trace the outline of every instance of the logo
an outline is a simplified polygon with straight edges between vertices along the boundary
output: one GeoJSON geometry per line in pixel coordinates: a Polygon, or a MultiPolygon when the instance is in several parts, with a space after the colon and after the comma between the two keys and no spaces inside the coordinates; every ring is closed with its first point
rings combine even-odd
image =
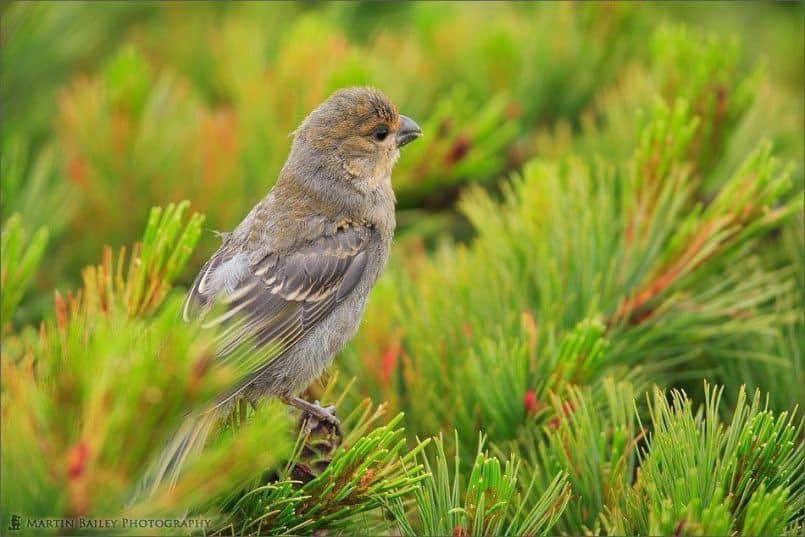
{"type": "Polygon", "coordinates": [[[10,520],[8,530],[11,531],[17,532],[21,530],[21,523],[22,517],[17,514],[12,514],[10,520]]]}

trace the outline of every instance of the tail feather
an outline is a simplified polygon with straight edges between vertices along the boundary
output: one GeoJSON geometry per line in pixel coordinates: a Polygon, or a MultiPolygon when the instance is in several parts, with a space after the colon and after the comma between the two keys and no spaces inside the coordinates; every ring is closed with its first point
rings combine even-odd
{"type": "Polygon", "coordinates": [[[200,452],[203,448],[213,428],[220,416],[220,412],[213,409],[200,414],[187,417],[162,451],[159,457],[152,467],[148,470],[141,484],[137,498],[151,497],[161,486],[166,485],[170,488],[174,487],[188,458],[200,452]]]}

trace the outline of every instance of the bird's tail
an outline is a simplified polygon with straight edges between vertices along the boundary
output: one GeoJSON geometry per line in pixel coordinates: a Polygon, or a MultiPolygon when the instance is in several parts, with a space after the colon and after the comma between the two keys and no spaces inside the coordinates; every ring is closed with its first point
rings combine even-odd
{"type": "Polygon", "coordinates": [[[212,409],[199,414],[186,417],[179,428],[168,442],[151,468],[147,471],[136,496],[139,500],[153,495],[159,487],[165,484],[172,488],[176,483],[183,467],[188,458],[202,450],[214,426],[220,417],[220,412],[212,409]]]}

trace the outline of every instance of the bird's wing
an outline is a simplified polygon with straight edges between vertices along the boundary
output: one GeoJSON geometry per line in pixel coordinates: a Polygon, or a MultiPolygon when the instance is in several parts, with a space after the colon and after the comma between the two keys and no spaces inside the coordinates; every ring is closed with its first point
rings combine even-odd
{"type": "Polygon", "coordinates": [[[221,305],[212,319],[204,319],[204,327],[218,327],[218,356],[224,360],[237,349],[258,350],[266,354],[262,367],[246,376],[251,379],[264,367],[293,346],[338,305],[353,289],[360,280],[367,263],[367,246],[371,230],[366,226],[355,225],[342,228],[333,235],[321,237],[292,252],[283,254],[269,253],[257,262],[250,265],[237,249],[226,244],[205,264],[188,294],[185,306],[185,319],[189,318],[200,312],[208,311],[215,303],[221,305]]]}

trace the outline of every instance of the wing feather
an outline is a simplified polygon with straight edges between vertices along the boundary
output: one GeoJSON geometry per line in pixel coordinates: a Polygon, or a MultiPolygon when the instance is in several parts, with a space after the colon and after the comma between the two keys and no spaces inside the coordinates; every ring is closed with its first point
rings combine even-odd
{"type": "MultiPolygon", "coordinates": [[[[213,318],[204,320],[204,327],[217,327],[218,356],[223,359],[244,344],[255,350],[272,350],[266,362],[249,373],[240,388],[245,386],[271,362],[293,347],[344,300],[361,280],[367,266],[367,247],[372,229],[361,225],[351,225],[339,229],[336,233],[310,242],[289,253],[270,252],[244,269],[244,275],[233,289],[216,289],[215,282],[224,280],[215,270],[228,269],[232,260],[243,254],[228,241],[202,268],[187,296],[184,312],[185,319],[207,315],[213,306],[218,304],[224,307],[222,313],[216,310],[213,318]]],[[[235,390],[227,399],[235,395],[235,390]]]]}

